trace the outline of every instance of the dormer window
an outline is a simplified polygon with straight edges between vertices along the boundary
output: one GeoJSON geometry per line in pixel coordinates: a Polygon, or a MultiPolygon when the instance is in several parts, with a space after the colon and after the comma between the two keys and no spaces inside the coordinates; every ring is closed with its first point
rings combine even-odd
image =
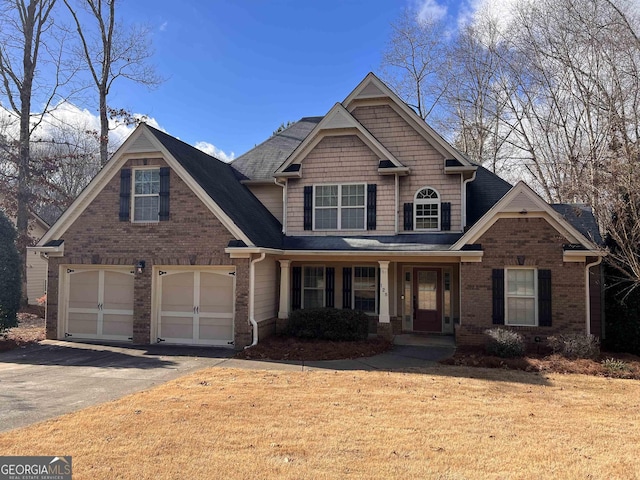
{"type": "Polygon", "coordinates": [[[432,188],[428,187],[424,187],[417,192],[414,199],[414,222],[415,230],[431,230],[435,231],[440,229],[440,198],[438,192],[432,188]]]}

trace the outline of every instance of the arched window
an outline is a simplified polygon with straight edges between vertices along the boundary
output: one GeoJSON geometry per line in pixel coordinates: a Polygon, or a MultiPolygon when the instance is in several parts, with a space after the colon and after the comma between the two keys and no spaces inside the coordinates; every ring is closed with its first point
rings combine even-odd
{"type": "Polygon", "coordinates": [[[440,230],[440,198],[438,193],[435,189],[428,187],[424,187],[416,193],[414,201],[414,226],[415,230],[440,230]]]}

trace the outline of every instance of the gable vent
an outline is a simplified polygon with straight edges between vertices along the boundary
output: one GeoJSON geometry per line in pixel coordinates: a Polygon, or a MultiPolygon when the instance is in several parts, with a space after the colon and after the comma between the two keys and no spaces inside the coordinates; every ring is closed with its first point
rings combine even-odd
{"type": "Polygon", "coordinates": [[[157,149],[151,142],[146,135],[142,134],[131,144],[127,151],[130,152],[148,152],[157,151],[157,149]]]}
{"type": "Polygon", "coordinates": [[[506,205],[503,211],[508,212],[520,212],[524,210],[529,212],[536,211],[540,211],[539,206],[527,195],[523,193],[519,193],[508,205],[506,205]]]}

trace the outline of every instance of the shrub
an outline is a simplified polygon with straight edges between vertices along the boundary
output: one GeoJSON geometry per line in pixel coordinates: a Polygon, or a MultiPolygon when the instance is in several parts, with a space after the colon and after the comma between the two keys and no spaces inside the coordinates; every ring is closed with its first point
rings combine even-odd
{"type": "Polygon", "coordinates": [[[484,332],[489,337],[484,348],[488,354],[504,358],[515,357],[520,357],[524,355],[525,351],[525,346],[524,337],[517,332],[500,328],[492,328],[494,329],[489,329],[484,332]]]}
{"type": "Polygon", "coordinates": [[[17,313],[20,306],[21,294],[21,282],[20,257],[15,244],[16,232],[14,227],[2,212],[0,212],[0,333],[7,329],[17,325],[17,313]]]}
{"type": "Polygon", "coordinates": [[[601,361],[602,366],[611,374],[616,373],[620,373],[625,372],[629,370],[629,366],[623,360],[612,358],[608,358],[601,361]]]}
{"type": "Polygon", "coordinates": [[[290,314],[284,334],[298,338],[319,339],[338,341],[349,341],[366,339],[368,335],[368,316],[362,312],[351,310],[343,310],[332,308],[318,308],[314,309],[296,310],[290,314]]]}
{"type": "Polygon", "coordinates": [[[565,334],[557,336],[550,336],[547,340],[554,353],[558,353],[567,358],[589,358],[593,359],[598,357],[600,353],[600,347],[598,339],[594,335],[580,334],[565,334]]]}

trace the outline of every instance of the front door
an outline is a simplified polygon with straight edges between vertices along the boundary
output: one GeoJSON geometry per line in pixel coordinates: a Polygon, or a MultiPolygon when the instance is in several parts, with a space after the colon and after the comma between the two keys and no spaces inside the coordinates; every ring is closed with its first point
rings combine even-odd
{"type": "Polygon", "coordinates": [[[414,268],[414,315],[413,330],[425,332],[442,332],[442,306],[440,286],[441,284],[441,270],[434,268],[414,268]]]}

